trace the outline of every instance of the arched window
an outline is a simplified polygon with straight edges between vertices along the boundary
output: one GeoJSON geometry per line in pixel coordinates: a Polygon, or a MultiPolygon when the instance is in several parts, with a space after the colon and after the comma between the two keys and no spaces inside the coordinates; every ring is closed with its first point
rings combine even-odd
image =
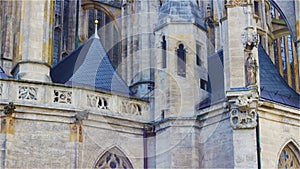
{"type": "Polygon", "coordinates": [[[167,47],[166,43],[165,36],[162,37],[162,43],[161,41],[162,45],[162,68],[166,68],[166,45],[167,47]]]}
{"type": "Polygon", "coordinates": [[[181,44],[178,46],[177,53],[177,73],[179,76],[186,77],[186,49],[185,51],[184,46],[185,45],[181,44]]]}
{"type": "Polygon", "coordinates": [[[70,9],[69,11],[70,1],[68,0],[55,0],[54,15],[54,21],[53,40],[53,46],[52,65],[53,65],[60,61],[64,54],[63,50],[64,51],[68,51],[70,43],[68,42],[69,38],[69,17],[70,9]]]}
{"type": "Polygon", "coordinates": [[[103,154],[98,161],[95,166],[96,169],[129,169],[133,168],[133,167],[129,160],[124,154],[121,150],[116,147],[114,147],[103,154]]]}
{"type": "Polygon", "coordinates": [[[280,154],[280,156],[278,162],[278,168],[281,169],[295,169],[300,167],[300,153],[298,148],[291,142],[284,147],[280,154]]]}

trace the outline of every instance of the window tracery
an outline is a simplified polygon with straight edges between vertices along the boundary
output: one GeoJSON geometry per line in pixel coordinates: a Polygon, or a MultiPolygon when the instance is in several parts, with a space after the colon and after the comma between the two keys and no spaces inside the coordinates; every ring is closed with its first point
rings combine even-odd
{"type": "Polygon", "coordinates": [[[128,169],[133,168],[132,165],[129,160],[118,148],[115,147],[111,149],[103,154],[97,163],[95,167],[97,169],[128,169]]]}
{"type": "Polygon", "coordinates": [[[278,168],[281,169],[295,169],[300,167],[299,162],[300,164],[299,159],[294,152],[294,151],[298,151],[297,150],[293,150],[293,149],[291,145],[287,145],[282,151],[279,158],[278,164],[278,168]]]}

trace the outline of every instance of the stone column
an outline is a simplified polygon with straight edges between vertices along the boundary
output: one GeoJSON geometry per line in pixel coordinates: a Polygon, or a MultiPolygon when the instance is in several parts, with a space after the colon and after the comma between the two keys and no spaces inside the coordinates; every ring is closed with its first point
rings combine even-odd
{"type": "Polygon", "coordinates": [[[50,72],[50,68],[52,52],[52,33],[53,13],[54,6],[53,8],[54,1],[48,0],[41,0],[37,1],[22,1],[21,10],[20,32],[19,45],[19,52],[17,55],[17,63],[12,72],[13,76],[17,79],[23,80],[27,80],[45,82],[50,82],[51,80],[49,73],[50,72]]]}
{"type": "Polygon", "coordinates": [[[242,91],[228,91],[227,96],[229,101],[230,111],[230,119],[231,125],[233,129],[233,150],[234,168],[258,168],[257,147],[256,129],[257,123],[257,116],[258,96],[258,92],[256,87],[251,89],[247,89],[242,91]]]}

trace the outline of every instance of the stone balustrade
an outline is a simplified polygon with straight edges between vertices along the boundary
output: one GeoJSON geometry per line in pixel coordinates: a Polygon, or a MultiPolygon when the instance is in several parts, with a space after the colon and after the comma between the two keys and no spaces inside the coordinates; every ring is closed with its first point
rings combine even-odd
{"type": "Polygon", "coordinates": [[[65,85],[57,84],[46,83],[36,82],[37,83],[30,82],[13,80],[1,79],[0,82],[0,103],[5,104],[9,102],[13,102],[17,105],[24,105],[32,107],[47,108],[67,111],[65,110],[76,111],[87,110],[91,113],[96,114],[100,114],[113,116],[117,116],[134,120],[143,121],[151,121],[151,117],[149,109],[149,104],[145,101],[118,95],[97,91],[82,87],[74,87],[65,85]]]}

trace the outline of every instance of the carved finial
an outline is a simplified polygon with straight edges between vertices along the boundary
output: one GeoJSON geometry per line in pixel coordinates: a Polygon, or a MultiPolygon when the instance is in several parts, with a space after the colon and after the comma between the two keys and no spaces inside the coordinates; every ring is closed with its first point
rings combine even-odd
{"type": "Polygon", "coordinates": [[[99,39],[98,33],[97,29],[98,30],[97,26],[99,22],[100,21],[96,20],[94,21],[95,25],[95,38],[98,38],[99,39]]]}
{"type": "Polygon", "coordinates": [[[9,102],[9,104],[4,107],[4,114],[7,115],[11,115],[14,111],[16,107],[15,106],[13,102],[9,102]]]}

